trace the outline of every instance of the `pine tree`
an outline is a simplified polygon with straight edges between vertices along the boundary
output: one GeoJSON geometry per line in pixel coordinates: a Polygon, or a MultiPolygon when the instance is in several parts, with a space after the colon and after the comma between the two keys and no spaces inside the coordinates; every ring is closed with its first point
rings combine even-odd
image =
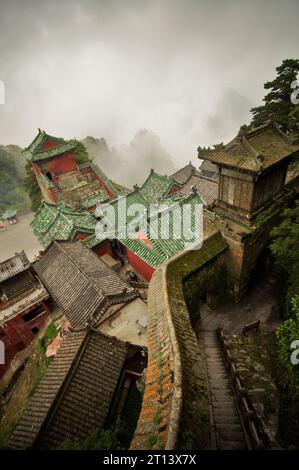
{"type": "Polygon", "coordinates": [[[263,100],[265,104],[251,109],[253,116],[251,124],[252,127],[256,127],[264,123],[274,114],[276,121],[284,131],[291,131],[298,130],[297,124],[298,112],[294,113],[296,106],[297,105],[291,102],[291,95],[294,90],[291,86],[296,79],[299,72],[299,60],[291,59],[285,59],[280,66],[276,68],[277,75],[275,79],[264,84],[264,88],[269,91],[266,95],[263,100]]]}

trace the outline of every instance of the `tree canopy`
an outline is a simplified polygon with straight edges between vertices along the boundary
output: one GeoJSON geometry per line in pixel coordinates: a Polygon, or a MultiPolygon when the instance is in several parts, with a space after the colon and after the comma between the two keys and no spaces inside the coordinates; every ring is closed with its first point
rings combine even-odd
{"type": "Polygon", "coordinates": [[[299,213],[299,200],[297,200],[294,208],[290,209],[286,209],[283,213],[283,220],[279,226],[275,227],[272,231],[273,240],[271,247],[272,252],[278,264],[283,267],[288,272],[289,284],[287,298],[287,306],[290,311],[291,300],[295,295],[299,294],[299,213]]]}
{"type": "Polygon", "coordinates": [[[298,125],[299,121],[299,107],[294,100],[291,101],[291,94],[295,91],[292,87],[292,83],[295,82],[299,73],[299,59],[285,59],[280,66],[276,68],[277,75],[275,79],[264,84],[264,88],[269,91],[265,96],[263,100],[264,104],[260,106],[252,108],[251,110],[253,117],[251,124],[252,127],[256,127],[264,123],[273,115],[274,115],[277,122],[284,131],[289,131],[299,133],[298,125]]]}
{"type": "Polygon", "coordinates": [[[6,147],[0,146],[0,215],[6,211],[4,210],[13,208],[19,211],[25,212],[29,210],[29,200],[23,188],[23,169],[18,166],[16,161],[7,149],[6,147]]]}

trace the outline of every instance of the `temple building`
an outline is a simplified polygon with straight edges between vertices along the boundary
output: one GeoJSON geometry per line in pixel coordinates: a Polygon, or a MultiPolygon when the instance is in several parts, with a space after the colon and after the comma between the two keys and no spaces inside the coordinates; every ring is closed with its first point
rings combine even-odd
{"type": "Polygon", "coordinates": [[[0,379],[9,367],[11,362],[17,353],[21,351],[31,344],[34,339],[47,320],[49,312],[47,304],[47,300],[49,296],[46,290],[37,277],[25,253],[21,252],[0,264],[0,338],[5,346],[5,364],[0,365],[0,379]]]}
{"type": "Polygon", "coordinates": [[[230,247],[227,265],[232,282],[236,299],[240,298],[246,291],[260,257],[269,244],[271,228],[277,224],[283,208],[287,199],[293,197],[290,183],[286,187],[286,177],[289,163],[298,155],[299,146],[292,137],[284,134],[272,118],[269,122],[257,128],[248,130],[242,127],[236,137],[226,145],[221,144],[215,145],[213,149],[198,148],[198,157],[217,166],[219,175],[218,193],[215,201],[206,214],[220,230],[228,242],[230,247]]]}
{"type": "MultiPolygon", "coordinates": [[[[130,412],[130,402],[136,393],[136,381],[141,379],[143,370],[146,366],[146,357],[142,348],[101,333],[93,329],[89,329],[69,334],[63,341],[59,350],[42,381],[38,386],[33,396],[29,401],[23,414],[9,442],[9,448],[16,449],[58,449],[66,440],[73,441],[81,441],[113,425],[127,413],[130,412]]],[[[133,426],[129,421],[128,426],[133,426]]]]}
{"type": "Polygon", "coordinates": [[[282,133],[274,121],[247,132],[242,127],[236,138],[226,145],[220,144],[213,149],[199,149],[199,158],[203,158],[218,166],[219,172],[219,187],[218,196],[215,206],[216,211],[227,216],[244,223],[250,223],[255,216],[273,202],[283,191],[285,183],[288,165],[298,148],[290,137],[282,133]]]}
{"type": "Polygon", "coordinates": [[[45,201],[51,203],[55,204],[62,201],[76,209],[83,207],[89,210],[94,210],[98,202],[102,202],[108,200],[118,194],[119,191],[112,182],[92,161],[88,161],[82,164],[78,164],[77,149],[76,151],[77,143],[74,141],[65,141],[64,139],[52,136],[39,129],[38,135],[28,147],[24,149],[23,154],[30,162],[45,201]]]}

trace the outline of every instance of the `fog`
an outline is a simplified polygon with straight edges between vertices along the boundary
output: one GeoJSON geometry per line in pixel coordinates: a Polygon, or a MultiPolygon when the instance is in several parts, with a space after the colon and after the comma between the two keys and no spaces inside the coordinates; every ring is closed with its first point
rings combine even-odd
{"type": "MultiPolygon", "coordinates": [[[[261,103],[264,94],[263,83],[275,76],[275,67],[285,58],[298,58],[299,34],[299,2],[295,0],[278,1],[274,0],[253,1],[231,0],[214,1],[188,0],[74,0],[70,1],[0,0],[0,78],[6,87],[6,103],[0,106],[0,144],[28,145],[40,127],[52,134],[66,138],[104,137],[110,147],[129,146],[139,129],[147,129],[159,137],[161,145],[177,169],[190,160],[197,164],[196,149],[198,145],[209,145],[232,138],[241,125],[250,120],[250,108],[261,103]]],[[[128,165],[130,169],[130,154],[123,151],[128,165]]],[[[145,162],[140,158],[140,167],[145,162]]]]}

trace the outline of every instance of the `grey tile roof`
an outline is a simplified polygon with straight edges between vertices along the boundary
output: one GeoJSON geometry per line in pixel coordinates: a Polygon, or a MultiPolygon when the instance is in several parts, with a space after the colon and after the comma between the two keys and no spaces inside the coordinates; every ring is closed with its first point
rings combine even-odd
{"type": "Polygon", "coordinates": [[[295,143],[294,139],[286,135],[280,130],[275,122],[271,121],[257,128],[249,130],[241,128],[237,136],[231,142],[226,145],[220,144],[214,146],[214,149],[207,149],[198,147],[198,157],[221,166],[225,166],[259,174],[259,172],[275,165],[299,151],[299,144],[295,143]]]}
{"type": "Polygon", "coordinates": [[[56,448],[66,439],[74,440],[87,438],[90,434],[103,428],[122,372],[129,344],[94,330],[89,329],[88,331],[74,332],[65,338],[57,355],[54,359],[42,381],[38,386],[33,396],[29,401],[21,418],[9,442],[9,448],[22,449],[27,448],[50,449],[56,448]]]}
{"type": "Polygon", "coordinates": [[[12,257],[0,263],[0,282],[2,282],[29,268],[30,266],[30,262],[27,257],[24,251],[17,253],[12,257]]]}
{"type": "Polygon", "coordinates": [[[112,269],[106,266],[95,253],[80,242],[55,242],[48,248],[41,259],[32,265],[50,294],[74,327],[82,327],[89,321],[94,323],[109,305],[126,302],[138,296],[138,292],[133,288],[112,269]]]}
{"type": "Polygon", "coordinates": [[[172,178],[177,182],[181,184],[183,184],[194,174],[198,173],[198,171],[195,166],[192,165],[191,160],[188,164],[173,174],[172,173],[172,178]]]}
{"type": "Polygon", "coordinates": [[[198,195],[202,198],[207,206],[214,202],[218,195],[218,182],[201,176],[192,175],[187,181],[180,190],[180,193],[184,195],[190,194],[192,186],[196,187],[198,195]]]}

